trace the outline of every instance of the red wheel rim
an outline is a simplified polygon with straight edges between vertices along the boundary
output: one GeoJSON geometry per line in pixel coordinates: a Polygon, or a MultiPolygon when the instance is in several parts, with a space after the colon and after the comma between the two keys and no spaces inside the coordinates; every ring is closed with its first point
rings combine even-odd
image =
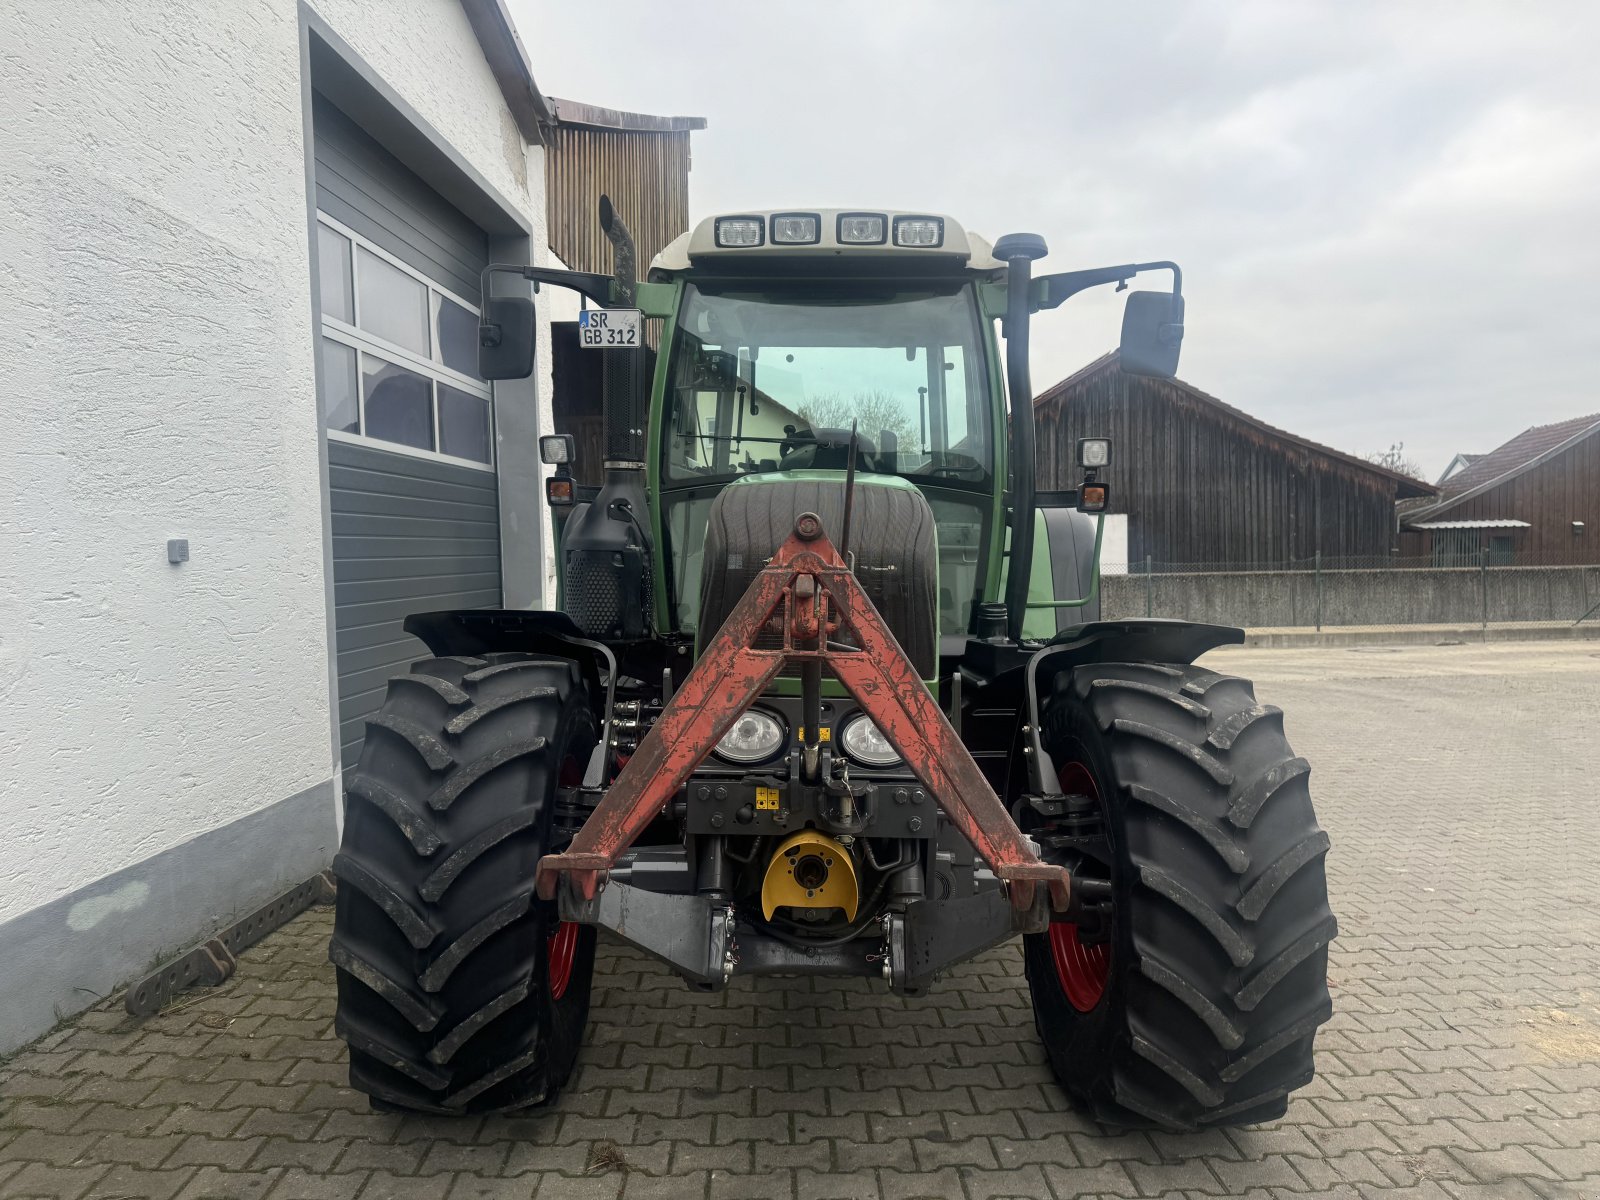
{"type": "Polygon", "coordinates": [[[562,921],[548,939],[549,973],[551,995],[553,1000],[561,1000],[570,984],[579,940],[580,927],[577,923],[562,921]]]}
{"type": "MultiPolygon", "coordinates": [[[[1104,996],[1110,971],[1110,948],[1108,943],[1087,945],[1080,941],[1076,923],[1054,922],[1049,926],[1049,947],[1061,989],[1074,1008],[1083,1014],[1092,1011],[1104,996]]],[[[1058,776],[1063,792],[1068,794],[1087,795],[1099,800],[1099,792],[1092,774],[1085,763],[1074,761],[1058,765],[1058,776]]]]}
{"type": "MultiPolygon", "coordinates": [[[[561,921],[550,935],[548,941],[548,971],[552,1000],[561,1000],[570,984],[579,940],[580,927],[577,923],[561,921]]],[[[575,755],[567,755],[562,761],[557,773],[557,787],[563,789],[576,788],[582,781],[582,765],[575,755]]]]}

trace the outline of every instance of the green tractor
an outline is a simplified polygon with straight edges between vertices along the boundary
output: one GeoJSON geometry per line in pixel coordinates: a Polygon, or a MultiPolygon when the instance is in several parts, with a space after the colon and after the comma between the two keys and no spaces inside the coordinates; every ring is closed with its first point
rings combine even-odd
{"type": "Polygon", "coordinates": [[[605,200],[599,218],[615,250],[613,276],[493,265],[485,273],[480,369],[487,379],[527,377],[535,358],[532,299],[491,285],[509,275],[582,293],[581,342],[603,358],[604,483],[577,483],[570,437],[543,438],[561,587],[559,609],[419,613],[405,625],[433,654],[390,682],[349,783],[332,958],[352,1083],[380,1107],[442,1113],[505,1111],[550,1101],[569,1078],[585,1032],[599,926],[652,955],[700,990],[751,974],[867,976],[908,997],[928,992],[946,969],[1020,934],[1038,1032],[1063,1088],[1102,1122],[1180,1130],[1274,1119],[1312,1074],[1314,1032],[1330,1015],[1326,954],[1335,930],[1305,761],[1291,753],[1278,709],[1257,703],[1250,682],[1194,664],[1241,630],[1175,621],[1100,619],[1098,556],[1112,446],[1102,438],[1080,442],[1081,486],[1054,492],[1035,489],[1029,319],[1084,289],[1165,271],[1172,289],[1128,295],[1120,351],[1124,371],[1171,377],[1184,332],[1180,271],[1167,261],[1036,276],[1044,240],[1022,233],[989,244],[945,216],[905,212],[813,209],[714,216],[666,247],[640,281],[627,228],[605,200]]]}

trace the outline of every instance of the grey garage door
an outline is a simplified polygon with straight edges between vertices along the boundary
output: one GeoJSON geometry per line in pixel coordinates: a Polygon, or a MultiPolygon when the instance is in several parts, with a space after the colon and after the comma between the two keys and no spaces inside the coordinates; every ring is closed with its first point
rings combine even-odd
{"type": "Polygon", "coordinates": [[[386,681],[425,651],[400,625],[410,612],[500,604],[499,507],[489,386],[475,377],[475,354],[479,276],[487,260],[486,236],[320,95],[314,106],[319,278],[322,310],[323,411],[328,437],[341,755],[347,770],[359,755],[365,720],[381,701],[386,681]]]}

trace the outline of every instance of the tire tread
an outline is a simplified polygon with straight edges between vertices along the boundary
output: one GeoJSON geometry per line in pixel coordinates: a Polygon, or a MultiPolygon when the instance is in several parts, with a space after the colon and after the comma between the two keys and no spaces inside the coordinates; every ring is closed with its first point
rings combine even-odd
{"type": "Polygon", "coordinates": [[[332,869],[341,882],[329,952],[340,985],[335,1030],[348,1043],[351,1082],[378,1106],[425,1113],[489,1112],[524,1107],[552,1098],[564,1083],[586,1018],[594,934],[585,930],[575,974],[559,1004],[547,992],[545,936],[556,919],[554,907],[532,895],[532,868],[551,845],[555,751],[586,758],[595,735],[595,722],[575,663],[519,654],[426,658],[390,683],[384,706],[371,719],[360,762],[350,776],[344,841],[332,869]]]}
{"type": "Polygon", "coordinates": [[[1076,668],[1046,695],[1041,716],[1047,749],[1077,741],[1101,757],[1101,786],[1112,829],[1114,909],[1126,904],[1130,913],[1113,943],[1112,969],[1101,1027],[1060,1007],[1041,1008],[1041,989],[1059,988],[1043,935],[1030,936],[1027,960],[1040,1031],[1063,1086],[1105,1123],[1182,1130],[1266,1120],[1283,1114],[1289,1093],[1310,1080],[1315,1031],[1332,1016],[1324,956],[1338,925],[1327,904],[1324,862],[1331,841],[1317,825],[1307,788],[1310,767],[1286,742],[1280,708],[1257,702],[1249,680],[1196,667],[1103,663],[1076,668]],[[1051,1019],[1093,1032],[1093,1045],[1051,1032],[1051,1019]]]}

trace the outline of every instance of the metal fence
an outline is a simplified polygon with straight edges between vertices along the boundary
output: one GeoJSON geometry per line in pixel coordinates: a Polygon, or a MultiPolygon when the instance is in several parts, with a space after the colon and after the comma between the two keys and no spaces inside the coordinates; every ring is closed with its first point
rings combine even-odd
{"type": "Polygon", "coordinates": [[[1102,581],[1104,614],[1108,617],[1158,616],[1263,628],[1397,627],[1436,626],[1453,628],[1528,625],[1567,626],[1583,623],[1600,625],[1600,565],[1523,566],[1504,563],[1485,550],[1468,565],[1441,565],[1433,558],[1326,559],[1319,556],[1273,564],[1132,562],[1123,574],[1106,574],[1102,581]]]}

